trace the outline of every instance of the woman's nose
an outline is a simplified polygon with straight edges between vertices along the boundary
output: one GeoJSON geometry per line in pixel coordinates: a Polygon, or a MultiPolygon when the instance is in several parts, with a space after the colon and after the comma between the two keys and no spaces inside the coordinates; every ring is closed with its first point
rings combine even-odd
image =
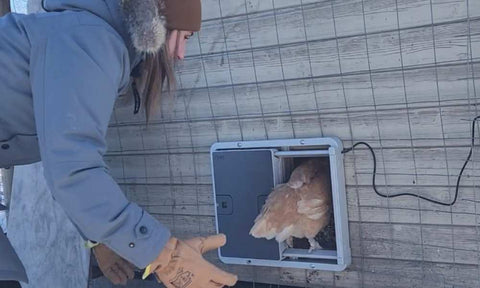
{"type": "Polygon", "coordinates": [[[176,51],[176,55],[175,55],[177,59],[182,60],[184,59],[185,55],[185,51],[186,43],[187,39],[183,36],[184,37],[178,37],[177,47],[176,51]]]}
{"type": "Polygon", "coordinates": [[[176,59],[183,60],[185,56],[186,42],[188,38],[191,34],[192,33],[188,31],[184,31],[172,30],[167,41],[169,56],[176,59]]]}

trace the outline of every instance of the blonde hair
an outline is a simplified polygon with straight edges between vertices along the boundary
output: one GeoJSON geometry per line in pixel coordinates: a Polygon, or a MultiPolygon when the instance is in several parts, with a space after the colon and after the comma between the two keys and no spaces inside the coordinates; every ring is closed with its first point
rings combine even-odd
{"type": "Polygon", "coordinates": [[[146,57],[139,68],[139,74],[137,77],[133,77],[133,81],[143,102],[146,115],[146,122],[148,123],[152,115],[161,111],[154,111],[157,104],[161,105],[165,97],[173,97],[176,87],[176,82],[174,70],[174,60],[168,56],[168,45],[164,45],[160,51],[154,54],[147,54],[146,57]],[[166,96],[162,94],[166,92],[166,96]]]}

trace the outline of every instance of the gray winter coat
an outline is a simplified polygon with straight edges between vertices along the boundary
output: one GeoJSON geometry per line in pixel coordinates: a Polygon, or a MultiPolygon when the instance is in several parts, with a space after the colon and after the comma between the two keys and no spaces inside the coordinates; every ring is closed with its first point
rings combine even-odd
{"type": "MultiPolygon", "coordinates": [[[[116,97],[128,87],[131,70],[141,59],[144,52],[157,51],[165,41],[164,17],[159,15],[158,0],[44,0],[44,7],[50,13],[27,15],[10,14],[0,18],[0,99],[0,167],[31,163],[42,160],[48,185],[56,201],[60,203],[70,218],[84,236],[91,240],[104,243],[138,267],[143,268],[153,261],[160,252],[170,236],[168,229],[137,205],[128,201],[111,176],[108,168],[102,158],[106,150],[105,135],[116,97]]],[[[2,278],[2,262],[5,258],[0,256],[0,281],[2,278]]],[[[0,255],[5,255],[3,249],[8,249],[0,244],[0,255]]]]}

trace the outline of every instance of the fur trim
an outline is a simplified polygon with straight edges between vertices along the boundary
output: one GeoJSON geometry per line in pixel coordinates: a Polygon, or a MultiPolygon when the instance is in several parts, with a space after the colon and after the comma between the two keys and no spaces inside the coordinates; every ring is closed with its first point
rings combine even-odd
{"type": "Polygon", "coordinates": [[[122,0],[121,2],[123,11],[125,16],[125,20],[133,45],[139,52],[156,53],[159,51],[166,40],[167,31],[165,27],[166,23],[166,18],[162,13],[165,9],[163,0],[122,0]]]}

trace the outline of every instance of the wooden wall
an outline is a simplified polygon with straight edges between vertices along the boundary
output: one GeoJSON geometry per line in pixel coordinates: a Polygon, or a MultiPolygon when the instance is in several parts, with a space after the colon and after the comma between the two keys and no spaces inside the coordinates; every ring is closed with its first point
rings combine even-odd
{"type": "Polygon", "coordinates": [[[9,0],[0,0],[0,16],[2,16],[7,13],[10,12],[10,4],[9,0]]]}
{"type": "MultiPolygon", "coordinates": [[[[157,116],[147,128],[142,114],[133,116],[133,104],[119,101],[113,115],[108,137],[109,149],[107,160],[114,175],[130,199],[139,203],[182,238],[215,233],[210,167],[208,149],[213,142],[220,141],[339,136],[347,147],[357,141],[368,141],[377,151],[380,190],[385,193],[411,192],[445,201],[453,197],[457,176],[470,148],[471,119],[480,114],[477,107],[480,88],[480,0],[463,0],[203,0],[203,28],[189,42],[187,58],[177,66],[179,92],[173,104],[162,106],[163,116],[157,116]]],[[[479,241],[480,207],[478,153],[476,149],[462,181],[458,203],[452,207],[437,206],[414,198],[383,199],[376,196],[371,188],[372,160],[367,150],[361,149],[345,156],[349,223],[353,263],[346,271],[338,273],[287,269],[229,266],[225,268],[239,274],[242,280],[312,287],[480,287],[479,241]]]]}

